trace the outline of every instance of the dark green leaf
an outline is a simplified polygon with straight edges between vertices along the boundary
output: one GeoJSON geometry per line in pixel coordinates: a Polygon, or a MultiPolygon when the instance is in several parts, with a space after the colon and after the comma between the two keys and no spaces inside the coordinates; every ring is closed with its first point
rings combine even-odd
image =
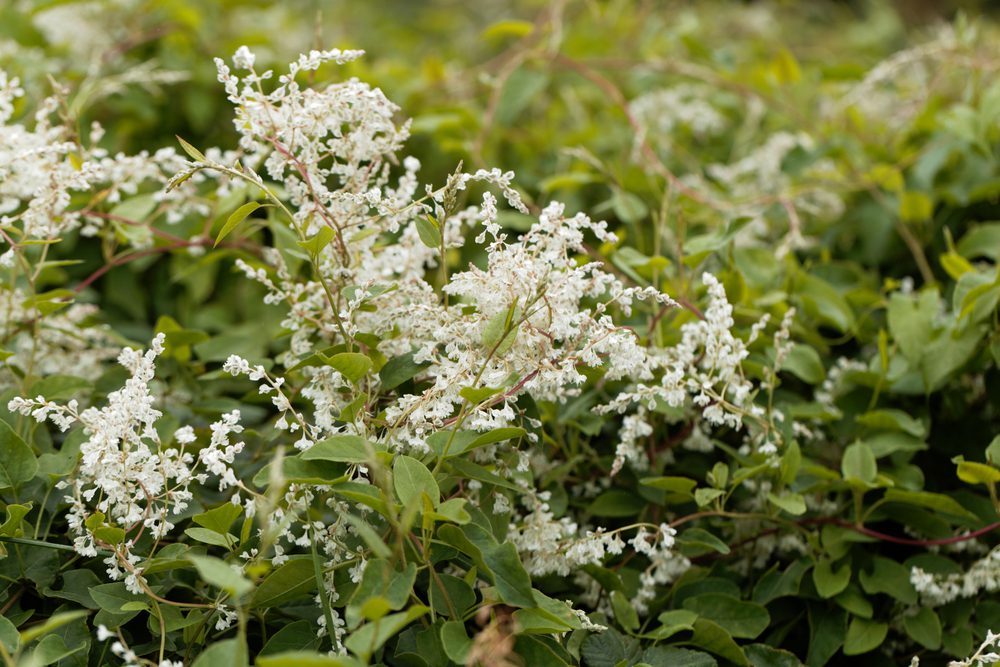
{"type": "Polygon", "coordinates": [[[482,558],[493,575],[494,583],[501,600],[512,606],[519,607],[534,607],[535,603],[531,587],[531,581],[518,556],[517,551],[513,544],[509,542],[504,542],[483,551],[482,558]]]}
{"type": "Polygon", "coordinates": [[[851,579],[851,569],[850,562],[844,562],[838,568],[834,569],[832,561],[826,558],[818,560],[813,570],[812,577],[818,593],[824,598],[830,598],[844,590],[851,579]]]}
{"type": "Polygon", "coordinates": [[[394,389],[414,377],[423,369],[427,367],[428,363],[419,363],[414,362],[414,354],[411,352],[400,356],[389,359],[379,371],[379,375],[382,389],[387,391],[394,389]]]}
{"type": "Polygon", "coordinates": [[[902,620],[905,631],[909,637],[927,649],[936,650],[940,648],[942,640],[942,629],[941,622],[936,612],[928,607],[922,607],[913,615],[905,615],[902,620]]]}
{"type": "Polygon", "coordinates": [[[756,603],[738,600],[727,595],[716,593],[709,593],[686,599],[683,604],[684,609],[695,612],[701,617],[713,621],[734,637],[751,639],[755,638],[766,629],[770,622],[770,617],[766,608],[756,603]]]}
{"type": "Polygon", "coordinates": [[[13,488],[32,479],[36,474],[38,467],[37,461],[31,449],[6,422],[0,420],[0,490],[7,488],[13,488]]]}
{"type": "Polygon", "coordinates": [[[869,652],[880,646],[885,639],[888,631],[888,625],[863,618],[853,617],[848,627],[843,649],[845,655],[857,655],[869,652]]]}
{"type": "Polygon", "coordinates": [[[286,602],[306,595],[315,589],[316,583],[312,560],[308,558],[294,558],[282,564],[267,576],[256,588],[250,602],[251,607],[263,608],[280,606],[286,602]]]}
{"type": "Polygon", "coordinates": [[[347,637],[344,642],[346,647],[365,661],[392,637],[412,622],[427,613],[429,608],[418,605],[409,608],[404,612],[388,615],[376,622],[371,622],[362,626],[347,637]]]}

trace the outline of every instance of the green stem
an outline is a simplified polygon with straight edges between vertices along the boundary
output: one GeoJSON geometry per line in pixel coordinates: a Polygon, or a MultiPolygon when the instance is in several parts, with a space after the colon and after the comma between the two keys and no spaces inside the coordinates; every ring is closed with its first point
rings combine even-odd
{"type": "Polygon", "coordinates": [[[326,623],[327,634],[332,647],[334,640],[334,626],[331,607],[325,584],[325,579],[317,550],[317,534],[314,528],[311,544],[311,551],[314,569],[314,573],[326,623]]]}

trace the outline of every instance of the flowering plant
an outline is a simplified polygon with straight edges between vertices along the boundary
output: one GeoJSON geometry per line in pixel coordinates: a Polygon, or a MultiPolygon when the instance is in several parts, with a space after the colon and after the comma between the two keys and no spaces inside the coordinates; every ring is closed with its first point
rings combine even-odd
{"type": "Polygon", "coordinates": [[[1000,561],[990,536],[997,526],[1000,445],[993,435],[998,354],[997,226],[971,209],[991,205],[996,84],[964,88],[946,74],[953,66],[982,74],[995,44],[962,22],[875,66],[857,80],[805,89],[803,66],[786,50],[765,63],[750,88],[691,63],[627,94],[594,65],[559,51],[564,20],[583,35],[603,17],[552,12],[538,29],[553,37],[547,46],[525,36],[500,74],[469,160],[423,175],[439,156],[408,154],[422,117],[410,122],[381,89],[352,76],[361,50],[311,50],[276,71],[246,45],[214,64],[236,136],[226,147],[204,148],[199,140],[131,155],[105,149],[101,123],[80,135],[74,92],[61,86],[26,112],[21,81],[0,70],[0,236],[4,243],[0,442],[1,656],[7,664],[299,665],[824,665],[840,653],[904,660],[943,653],[971,664],[991,662],[1000,561]],[[539,185],[485,162],[495,146],[547,85],[555,99],[618,105],[628,140],[569,151],[573,167],[539,185]],[[782,119],[781,94],[812,92],[819,120],[810,131],[782,119]],[[880,101],[924,110],[882,119],[880,101]],[[695,169],[677,151],[682,145],[701,153],[695,169]],[[896,134],[892,148],[868,139],[872,132],[896,134]],[[940,433],[961,424],[968,445],[940,433]],[[604,188],[603,202],[588,200],[589,184],[604,188]],[[148,298],[135,286],[139,274],[151,281],[148,298]],[[865,259],[844,250],[859,237],[865,259]],[[977,158],[974,174],[952,163],[977,158]]]}

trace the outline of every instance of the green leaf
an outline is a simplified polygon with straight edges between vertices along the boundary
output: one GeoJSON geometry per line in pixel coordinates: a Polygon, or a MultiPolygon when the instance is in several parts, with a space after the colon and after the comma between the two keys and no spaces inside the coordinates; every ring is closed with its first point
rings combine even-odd
{"type": "Polygon", "coordinates": [[[812,573],[813,581],[820,596],[824,598],[830,598],[844,590],[847,586],[851,577],[851,567],[849,562],[844,562],[837,570],[833,569],[832,561],[826,558],[822,558],[816,562],[812,573]]]}
{"type": "Polygon", "coordinates": [[[767,604],[773,600],[781,597],[798,595],[802,577],[810,567],[810,562],[804,558],[796,561],[786,567],[774,566],[759,579],[754,587],[752,597],[753,601],[762,604],[767,604]]]}
{"type": "Polygon", "coordinates": [[[297,245],[304,249],[312,258],[318,258],[324,249],[328,246],[335,236],[334,230],[328,225],[324,225],[319,228],[315,235],[305,240],[297,242],[297,245]]]}
{"type": "Polygon", "coordinates": [[[145,596],[135,594],[128,591],[123,583],[115,582],[116,583],[101,584],[90,589],[90,596],[101,609],[113,613],[121,613],[124,604],[137,601],[143,602],[146,600],[145,596]]]}
{"type": "Polygon", "coordinates": [[[848,446],[844,452],[841,467],[844,478],[859,480],[867,484],[874,482],[877,475],[877,463],[871,448],[867,443],[859,441],[848,446]]]}
{"type": "Polygon", "coordinates": [[[383,597],[377,595],[368,598],[360,607],[359,612],[361,618],[372,621],[376,621],[384,617],[391,609],[390,602],[383,597]]]}
{"type": "Polygon", "coordinates": [[[471,585],[462,579],[448,574],[439,574],[429,579],[428,590],[430,604],[436,613],[450,617],[456,620],[461,620],[465,614],[476,602],[476,594],[471,585]]]}
{"type": "MultiPolygon", "coordinates": [[[[281,655],[289,653],[304,653],[308,654],[310,650],[318,648],[319,644],[319,639],[314,632],[312,624],[304,620],[297,620],[286,625],[270,636],[258,655],[256,664],[260,666],[262,657],[269,656],[282,659],[281,655]]],[[[291,663],[290,667],[299,663],[291,663]]]]}
{"type": "Polygon", "coordinates": [[[302,461],[321,460],[334,462],[362,464],[371,462],[377,453],[386,451],[385,445],[378,443],[373,443],[360,436],[348,434],[337,434],[317,443],[301,454],[302,461]]]}
{"type": "Polygon", "coordinates": [[[957,465],[957,476],[963,481],[970,484],[979,484],[990,485],[994,484],[1000,480],[1000,470],[989,465],[976,462],[966,461],[960,461],[957,465]]]}
{"type": "Polygon", "coordinates": [[[392,562],[386,559],[375,559],[369,561],[362,576],[362,580],[351,597],[346,612],[346,619],[349,627],[355,627],[364,617],[365,607],[372,598],[381,598],[387,606],[388,610],[398,610],[403,608],[411,596],[416,575],[416,564],[411,562],[402,570],[396,570],[392,562]]]}
{"type": "Polygon", "coordinates": [[[904,628],[908,636],[916,642],[930,650],[936,650],[940,648],[942,640],[942,625],[937,613],[929,607],[921,607],[915,615],[904,615],[902,619],[904,628]]]}
{"type": "Polygon", "coordinates": [[[364,354],[348,352],[343,352],[324,359],[325,363],[329,366],[333,368],[350,381],[355,384],[366,375],[373,365],[372,360],[364,354]]]}
{"type": "Polygon", "coordinates": [[[971,326],[963,328],[953,324],[939,334],[925,349],[921,362],[926,391],[931,392],[939,390],[955,376],[972,358],[984,337],[986,329],[982,326],[971,326]]]}
{"type": "Polygon", "coordinates": [[[427,443],[431,450],[440,457],[446,456],[450,458],[483,446],[522,437],[526,434],[525,430],[519,427],[502,427],[482,433],[471,431],[441,431],[431,434],[427,439],[427,443]]]}
{"type": "Polygon", "coordinates": [[[626,595],[621,592],[622,591],[611,591],[610,598],[615,618],[624,629],[631,632],[639,628],[639,618],[637,612],[626,595]]]}
{"type": "Polygon", "coordinates": [[[997,435],[986,448],[985,453],[986,460],[994,465],[1000,465],[1000,435],[997,435]]]}
{"type": "Polygon", "coordinates": [[[227,236],[252,213],[261,207],[260,203],[252,201],[242,205],[238,208],[228,217],[226,222],[220,230],[216,237],[213,247],[217,247],[222,240],[227,236]]]}
{"type": "Polygon", "coordinates": [[[570,625],[563,619],[540,608],[533,608],[529,609],[519,609],[513,612],[513,618],[516,624],[518,634],[529,635],[543,635],[568,632],[574,629],[574,625],[570,625]]]}
{"type": "Polygon", "coordinates": [[[465,624],[460,621],[448,621],[442,624],[440,631],[440,637],[445,652],[449,659],[461,665],[465,664],[467,656],[472,647],[472,641],[468,636],[465,629],[465,624]]]}
{"type": "Polygon", "coordinates": [[[191,554],[186,554],[185,558],[193,563],[204,581],[225,591],[235,598],[240,598],[253,588],[253,584],[240,572],[232,565],[220,559],[214,557],[191,554]]]}
{"type": "Polygon", "coordinates": [[[832,610],[819,605],[810,604],[808,614],[810,630],[810,637],[806,662],[809,667],[820,667],[826,664],[843,644],[846,636],[846,620],[847,616],[842,610],[836,609],[832,610]]]}
{"type": "Polygon", "coordinates": [[[23,534],[20,527],[22,521],[32,508],[32,503],[26,505],[12,504],[7,505],[5,510],[8,518],[0,525],[0,536],[17,537],[23,534]]]}
{"type": "Polygon", "coordinates": [[[464,387],[459,391],[459,395],[473,405],[477,405],[482,402],[496,395],[502,391],[502,387],[481,387],[477,388],[471,387],[464,387]]]}
{"type": "Polygon", "coordinates": [[[695,491],[694,496],[695,501],[700,508],[706,506],[716,499],[726,494],[723,490],[711,488],[700,488],[695,491]]]}
{"type": "Polygon", "coordinates": [[[0,641],[6,649],[9,654],[15,653],[20,645],[20,637],[16,626],[4,616],[0,616],[0,641]]]}
{"type": "Polygon", "coordinates": [[[924,221],[929,219],[933,213],[933,201],[927,193],[916,191],[905,191],[900,195],[899,206],[898,210],[900,219],[904,222],[908,223],[924,221]]]}
{"type": "Polygon", "coordinates": [[[83,378],[70,375],[49,375],[32,384],[30,394],[43,396],[49,401],[60,401],[69,399],[94,390],[93,383],[83,378]]]}
{"type": "MultiPolygon", "coordinates": [[[[580,189],[583,186],[593,183],[601,182],[600,176],[592,173],[583,171],[570,171],[572,172],[557,173],[541,180],[538,184],[539,191],[546,194],[561,190],[567,190],[571,191],[580,189]]],[[[529,228],[531,223],[528,222],[521,231],[525,231],[529,228]]]]}
{"type": "Polygon", "coordinates": [[[691,639],[691,643],[743,667],[750,667],[750,664],[739,645],[735,642],[727,631],[718,624],[700,617],[694,624],[694,633],[691,639]]]}
{"type": "Polygon", "coordinates": [[[649,477],[641,479],[640,483],[645,486],[691,497],[693,497],[692,492],[697,485],[696,481],[690,478],[674,476],[664,476],[660,477],[649,477]]]}
{"type": "Polygon", "coordinates": [[[555,638],[533,635],[521,635],[516,638],[514,645],[514,652],[523,659],[525,665],[532,665],[532,667],[569,667],[573,659],[555,638]]]}
{"type": "Polygon", "coordinates": [[[683,648],[655,646],[647,649],[642,653],[636,666],[641,665],[647,665],[651,667],[717,667],[718,663],[712,656],[706,653],[683,648]]]}
{"type": "Polygon", "coordinates": [[[243,667],[248,664],[247,649],[244,642],[238,638],[233,638],[211,644],[193,662],[192,667],[243,667]]]}
{"type": "Polygon", "coordinates": [[[869,411],[855,418],[857,422],[873,428],[902,431],[916,438],[923,439],[927,434],[927,428],[921,421],[901,410],[891,409],[881,409],[869,411]]]}
{"type": "Polygon", "coordinates": [[[961,255],[971,259],[981,257],[985,257],[997,262],[1000,258],[1000,223],[996,222],[983,223],[985,224],[972,225],[959,241],[956,248],[961,255]]]}
{"type": "Polygon", "coordinates": [[[616,216],[623,222],[631,224],[636,224],[648,217],[649,211],[643,200],[634,194],[620,189],[621,188],[614,188],[611,200],[612,207],[616,216]]]}
{"type": "Polygon", "coordinates": [[[534,99],[539,96],[549,83],[549,76],[546,72],[533,70],[521,67],[511,74],[504,82],[496,108],[495,117],[497,123],[501,126],[511,126],[534,99]]]}
{"type": "Polygon", "coordinates": [[[849,583],[847,587],[841,592],[834,596],[833,600],[844,609],[854,615],[866,618],[872,618],[874,611],[873,606],[868,597],[863,594],[859,586],[853,583],[849,583]]]}
{"type": "Polygon", "coordinates": [[[21,484],[31,480],[36,474],[38,467],[37,461],[31,449],[5,421],[0,420],[0,490],[17,487],[21,484]]]}
{"type": "Polygon", "coordinates": [[[250,601],[250,605],[255,608],[265,608],[279,606],[291,600],[307,595],[315,589],[316,583],[312,560],[308,558],[295,558],[289,560],[278,567],[258,585],[250,601]]]}
{"type": "Polygon", "coordinates": [[[918,439],[903,432],[886,431],[863,439],[869,445],[876,458],[882,458],[900,451],[913,453],[927,449],[927,445],[922,439],[918,439]]]}
{"type": "Polygon", "coordinates": [[[767,496],[769,501],[776,506],[792,515],[799,516],[805,513],[806,506],[804,497],[800,494],[790,492],[786,492],[779,496],[773,493],[768,493],[767,496]]]}
{"type": "Polygon", "coordinates": [[[917,600],[917,592],[910,580],[910,568],[906,567],[894,560],[876,555],[873,559],[873,567],[872,571],[862,570],[859,574],[859,580],[864,591],[869,594],[885,593],[907,604],[915,604],[917,600]]]}
{"type": "Polygon", "coordinates": [[[642,636],[659,641],[666,639],[682,631],[693,630],[693,625],[698,617],[696,613],[682,609],[675,609],[661,613],[657,618],[660,625],[642,636]]]}
{"type": "Polygon", "coordinates": [[[524,491],[515,484],[495,474],[486,468],[470,461],[466,458],[448,458],[447,465],[452,472],[458,476],[468,479],[475,479],[481,482],[518,492],[524,491]]]}
{"type": "Polygon", "coordinates": [[[234,521],[242,514],[243,510],[242,506],[231,502],[227,502],[217,507],[192,517],[193,522],[210,530],[221,535],[227,535],[234,521]]]}
{"type": "Polygon", "coordinates": [[[101,581],[91,570],[83,569],[66,570],[62,575],[62,589],[44,588],[43,593],[48,597],[65,599],[90,609],[99,609],[98,605],[94,601],[90,594],[90,589],[100,585],[101,581]]]}
{"type": "Polygon", "coordinates": [[[516,338],[518,329],[515,325],[520,316],[520,307],[516,302],[506,311],[501,311],[492,316],[487,322],[482,335],[482,346],[488,352],[492,352],[494,357],[499,357],[506,353],[511,347],[516,338]]]}
{"type": "Polygon", "coordinates": [[[913,491],[893,488],[887,490],[882,498],[887,502],[893,502],[914,505],[966,518],[974,519],[976,516],[948,495],[923,491],[913,491]]]}
{"type": "Polygon", "coordinates": [[[621,664],[631,665],[639,655],[641,649],[638,641],[630,637],[626,637],[612,628],[605,631],[588,635],[581,648],[581,652],[586,667],[616,667],[621,664]]]}
{"type": "Polygon", "coordinates": [[[509,542],[503,542],[483,551],[482,558],[493,575],[494,583],[501,600],[509,605],[517,607],[535,607],[535,602],[532,592],[530,577],[519,559],[515,546],[509,542]]]}
{"type": "Polygon", "coordinates": [[[915,362],[921,358],[933,334],[934,328],[933,323],[939,309],[939,293],[934,289],[926,289],[914,296],[895,291],[890,298],[887,313],[889,329],[900,349],[906,358],[915,362]]]}
{"type": "Polygon", "coordinates": [[[797,343],[791,349],[782,363],[780,370],[788,371],[805,382],[815,385],[820,383],[825,379],[826,373],[823,363],[816,349],[809,345],[797,343]]]}
{"type": "Polygon", "coordinates": [[[126,533],[124,529],[116,526],[109,526],[105,525],[97,528],[92,531],[93,536],[98,542],[102,542],[111,545],[120,545],[125,539],[126,533]]]}
{"type": "Polygon", "coordinates": [[[503,41],[508,38],[521,38],[526,37],[534,32],[536,26],[532,22],[523,20],[507,19],[492,23],[480,32],[480,38],[494,43],[503,41]]]}
{"type": "Polygon", "coordinates": [[[436,520],[443,521],[448,521],[464,525],[471,521],[471,516],[466,509],[466,499],[462,498],[452,498],[441,503],[433,512],[427,514],[436,520]]]}
{"type": "Polygon", "coordinates": [[[587,511],[594,516],[601,517],[625,517],[637,515],[647,504],[647,500],[637,494],[620,489],[610,489],[600,494],[587,508],[587,511]]]}
{"type": "Polygon", "coordinates": [[[709,593],[686,599],[683,603],[684,609],[697,613],[701,618],[705,618],[717,624],[734,637],[753,639],[766,629],[770,622],[770,617],[767,610],[764,606],[751,602],[739,600],[724,594],[716,593],[709,593]]]}
{"type": "Polygon", "coordinates": [[[435,507],[440,503],[440,489],[432,473],[425,465],[415,458],[405,455],[398,455],[392,466],[394,488],[397,496],[404,507],[416,504],[419,508],[423,506],[421,498],[425,493],[435,507]]]}
{"type": "Polygon", "coordinates": [[[432,249],[440,249],[442,241],[440,227],[437,221],[430,215],[415,218],[415,224],[419,238],[424,245],[432,249]]]}
{"type": "Polygon", "coordinates": [[[27,628],[20,632],[20,639],[23,644],[27,644],[63,626],[88,616],[90,612],[85,610],[77,610],[54,614],[43,622],[27,628]]]}
{"type": "Polygon", "coordinates": [[[786,484],[790,484],[794,482],[798,473],[801,468],[802,460],[801,450],[797,442],[793,440],[790,442],[782,453],[781,460],[779,468],[781,481],[786,484]]]}
{"type": "Polygon", "coordinates": [[[377,531],[370,525],[369,521],[360,518],[350,514],[343,514],[342,517],[352,525],[358,534],[377,557],[382,558],[389,558],[391,555],[391,551],[377,531]]]}
{"type": "Polygon", "coordinates": [[[195,161],[205,163],[208,161],[204,154],[178,135],[175,135],[183,150],[195,161]]]}
{"type": "Polygon", "coordinates": [[[368,506],[384,516],[389,516],[387,501],[381,488],[371,484],[357,482],[339,481],[331,486],[331,490],[335,493],[354,502],[368,506]]]}
{"type": "Polygon", "coordinates": [[[209,529],[200,527],[191,527],[184,530],[184,534],[194,540],[201,543],[220,547],[228,550],[233,548],[237,544],[239,540],[236,536],[230,533],[223,535],[209,529]]]}
{"type": "Polygon", "coordinates": [[[695,552],[691,555],[699,555],[708,551],[714,551],[721,554],[726,554],[730,553],[730,549],[728,545],[716,536],[705,529],[697,528],[689,528],[678,536],[677,540],[680,545],[688,550],[692,547],[695,547],[695,552]]]}
{"type": "Polygon", "coordinates": [[[75,632],[73,637],[77,640],[72,647],[68,646],[65,636],[53,634],[42,638],[24,660],[25,665],[53,665],[61,662],[65,664],[71,661],[62,662],[65,658],[90,648],[90,639],[82,636],[80,632],[75,632]]]}
{"type": "MultiPolygon", "coordinates": [[[[349,656],[334,656],[324,653],[319,653],[312,651],[301,650],[297,651],[289,651],[258,656],[255,661],[256,667],[362,667],[362,663],[349,656]]],[[[220,664],[212,667],[226,667],[220,664]]]]}
{"type": "Polygon", "coordinates": [[[414,354],[411,352],[400,356],[389,359],[379,371],[379,375],[382,389],[387,391],[394,389],[412,378],[429,365],[427,362],[419,363],[414,362],[414,354]]]}
{"type": "Polygon", "coordinates": [[[849,624],[843,648],[843,653],[848,656],[866,653],[880,646],[886,638],[889,625],[858,617],[854,617],[849,624]]]}
{"type": "Polygon", "coordinates": [[[745,646],[744,650],[748,659],[753,667],[802,667],[802,663],[793,653],[764,644],[759,643],[745,646]]]}
{"type": "Polygon", "coordinates": [[[375,622],[371,622],[362,626],[347,637],[344,642],[346,647],[365,661],[387,641],[408,625],[428,612],[430,608],[420,605],[416,605],[403,612],[387,616],[375,622]]]}
{"type": "Polygon", "coordinates": [[[799,286],[798,296],[801,300],[804,310],[809,316],[835,328],[842,333],[846,333],[854,327],[855,321],[854,313],[846,299],[831,285],[817,276],[810,274],[800,274],[797,279],[799,286]]]}

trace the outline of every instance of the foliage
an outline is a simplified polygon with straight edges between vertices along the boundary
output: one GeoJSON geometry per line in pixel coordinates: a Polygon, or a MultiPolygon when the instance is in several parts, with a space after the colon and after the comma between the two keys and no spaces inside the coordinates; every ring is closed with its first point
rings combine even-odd
{"type": "Polygon", "coordinates": [[[998,519],[1000,365],[1000,79],[999,29],[984,18],[906,30],[889,8],[875,4],[860,22],[835,5],[567,3],[469,8],[392,4],[399,22],[384,27],[385,7],[362,9],[341,49],[315,50],[310,4],[218,3],[219,22],[200,18],[194,2],[13,3],[0,9],[0,302],[0,655],[7,664],[512,665],[826,665],[848,656],[860,664],[989,663],[1000,626],[998,519]]]}

